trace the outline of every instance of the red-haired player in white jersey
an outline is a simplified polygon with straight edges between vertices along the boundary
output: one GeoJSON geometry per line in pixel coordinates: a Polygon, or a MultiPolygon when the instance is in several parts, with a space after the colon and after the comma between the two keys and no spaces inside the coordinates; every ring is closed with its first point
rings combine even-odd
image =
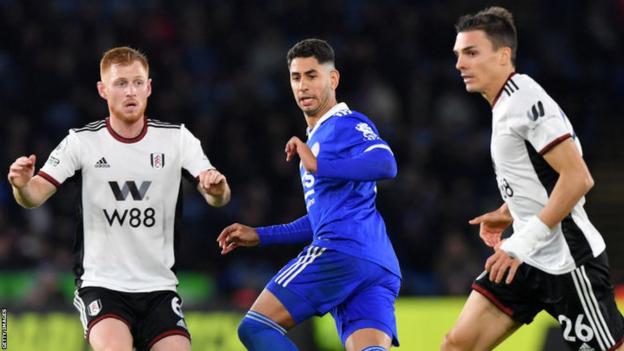
{"type": "Polygon", "coordinates": [[[453,51],[457,57],[456,67],[460,72],[467,91],[479,93],[491,104],[493,114],[491,152],[498,184],[504,203],[498,210],[474,218],[470,223],[480,225],[480,237],[496,251],[485,263],[485,272],[474,281],[473,289],[456,324],[443,342],[442,350],[491,350],[524,324],[530,323],[538,312],[545,310],[560,322],[563,339],[574,350],[621,350],[624,332],[623,319],[615,304],[604,241],[589,220],[583,208],[585,195],[593,185],[593,180],[583,159],[580,143],[567,117],[554,100],[530,77],[515,71],[517,36],[511,12],[499,7],[491,7],[476,14],[463,16],[456,25],[457,35],[453,51]],[[501,242],[501,233],[513,223],[514,234],[501,242]]]}
{"type": "Polygon", "coordinates": [[[185,176],[197,184],[197,188],[211,206],[223,206],[229,202],[230,190],[225,177],[211,165],[198,140],[184,126],[162,122],[148,118],[144,114],[151,91],[148,62],[143,54],[133,48],[119,47],[105,52],[100,63],[101,80],[97,84],[98,93],[108,104],[110,117],[72,130],[51,154],[42,169],[34,176],[36,156],[20,157],[11,165],[8,176],[16,201],[25,208],[38,207],[48,199],[67,178],[78,176],[82,184],[80,208],[82,216],[75,248],[78,259],[75,268],[77,287],[74,304],[79,311],[87,339],[95,350],[128,350],[179,351],[190,350],[190,338],[181,308],[181,299],[176,292],[177,280],[175,273],[175,248],[178,238],[178,223],[181,207],[181,176],[185,176]]]}

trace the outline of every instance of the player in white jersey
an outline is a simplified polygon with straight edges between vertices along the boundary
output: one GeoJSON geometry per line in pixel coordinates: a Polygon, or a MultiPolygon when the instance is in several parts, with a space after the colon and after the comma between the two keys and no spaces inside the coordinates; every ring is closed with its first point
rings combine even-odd
{"type": "Polygon", "coordinates": [[[230,190],[225,177],[212,166],[202,149],[199,141],[182,125],[175,125],[147,118],[144,114],[151,88],[148,62],[143,54],[131,48],[121,47],[106,51],[100,63],[101,80],[97,85],[99,95],[107,101],[110,117],[73,130],[51,154],[42,169],[34,176],[36,156],[20,157],[11,165],[8,176],[16,201],[25,208],[38,207],[50,197],[65,180],[75,175],[80,177],[82,184],[81,209],[82,217],[76,242],[78,262],[75,267],[77,289],[74,304],[80,312],[86,338],[95,350],[154,350],[190,350],[190,338],[181,308],[181,300],[176,292],[177,280],[175,273],[175,246],[178,239],[177,221],[180,214],[181,178],[183,174],[196,183],[198,190],[211,206],[223,206],[229,202],[230,190]]]}
{"type": "Polygon", "coordinates": [[[491,7],[476,14],[463,16],[456,25],[457,35],[453,51],[457,57],[456,68],[460,71],[467,91],[480,93],[491,105],[493,113],[491,153],[497,179],[504,204],[497,210],[472,219],[469,223],[480,225],[480,237],[495,250],[485,263],[485,271],[475,281],[473,289],[456,324],[443,341],[442,350],[491,350],[524,324],[530,323],[538,312],[545,310],[560,322],[563,340],[574,350],[623,350],[624,320],[615,303],[603,238],[588,219],[583,207],[585,195],[593,185],[593,180],[582,157],[580,143],[567,117],[553,99],[531,77],[515,73],[517,35],[511,12],[499,7],[491,7]],[[509,238],[501,240],[501,233],[512,223],[514,231],[509,238]]]}

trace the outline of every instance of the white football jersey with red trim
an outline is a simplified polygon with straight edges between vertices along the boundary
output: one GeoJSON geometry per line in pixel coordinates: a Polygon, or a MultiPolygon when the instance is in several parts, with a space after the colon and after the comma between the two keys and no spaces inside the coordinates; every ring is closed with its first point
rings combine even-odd
{"type": "MultiPolygon", "coordinates": [[[[520,230],[530,217],[539,213],[546,204],[558,178],[558,174],[545,160],[543,155],[562,141],[571,137],[582,154],[581,145],[567,116],[554,100],[529,76],[521,74],[512,74],[506,82],[494,103],[491,146],[491,154],[501,196],[507,204],[514,219],[513,225],[514,231],[520,230]]],[[[599,255],[606,247],[601,235],[589,220],[583,206],[586,199],[582,198],[567,217],[553,229],[551,238],[539,246],[525,263],[552,274],[563,274],[571,271],[591,258],[599,255]]]]}
{"type": "Polygon", "coordinates": [[[126,292],[147,292],[161,290],[175,290],[178,282],[174,272],[175,258],[174,253],[179,234],[176,229],[181,207],[181,176],[185,175],[192,180],[202,171],[214,168],[204,153],[200,143],[184,126],[148,119],[140,135],[132,139],[123,138],[113,131],[107,119],[91,123],[82,128],[72,129],[67,136],[51,154],[39,174],[57,187],[72,176],[77,175],[81,182],[81,220],[75,249],[78,259],[75,269],[80,287],[95,286],[126,292]]]}

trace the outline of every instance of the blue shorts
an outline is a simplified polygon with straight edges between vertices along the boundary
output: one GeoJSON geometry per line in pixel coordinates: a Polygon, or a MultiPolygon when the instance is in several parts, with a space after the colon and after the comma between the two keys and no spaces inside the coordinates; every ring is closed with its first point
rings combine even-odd
{"type": "Polygon", "coordinates": [[[330,311],[335,320],[338,332],[343,344],[352,333],[362,328],[374,328],[382,331],[391,337],[394,347],[399,345],[397,333],[394,304],[400,288],[401,279],[378,264],[333,250],[314,246],[308,246],[277,273],[266,286],[283,304],[297,324],[315,315],[323,315],[330,311]]]}

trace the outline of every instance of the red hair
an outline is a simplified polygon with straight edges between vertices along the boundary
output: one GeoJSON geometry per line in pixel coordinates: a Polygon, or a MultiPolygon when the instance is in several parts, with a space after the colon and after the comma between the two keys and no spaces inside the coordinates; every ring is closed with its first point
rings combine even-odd
{"type": "Polygon", "coordinates": [[[109,50],[104,53],[100,62],[100,73],[101,75],[113,65],[116,64],[126,65],[130,65],[136,61],[140,62],[147,72],[149,72],[149,65],[146,56],[138,50],[128,47],[117,47],[109,50]]]}

